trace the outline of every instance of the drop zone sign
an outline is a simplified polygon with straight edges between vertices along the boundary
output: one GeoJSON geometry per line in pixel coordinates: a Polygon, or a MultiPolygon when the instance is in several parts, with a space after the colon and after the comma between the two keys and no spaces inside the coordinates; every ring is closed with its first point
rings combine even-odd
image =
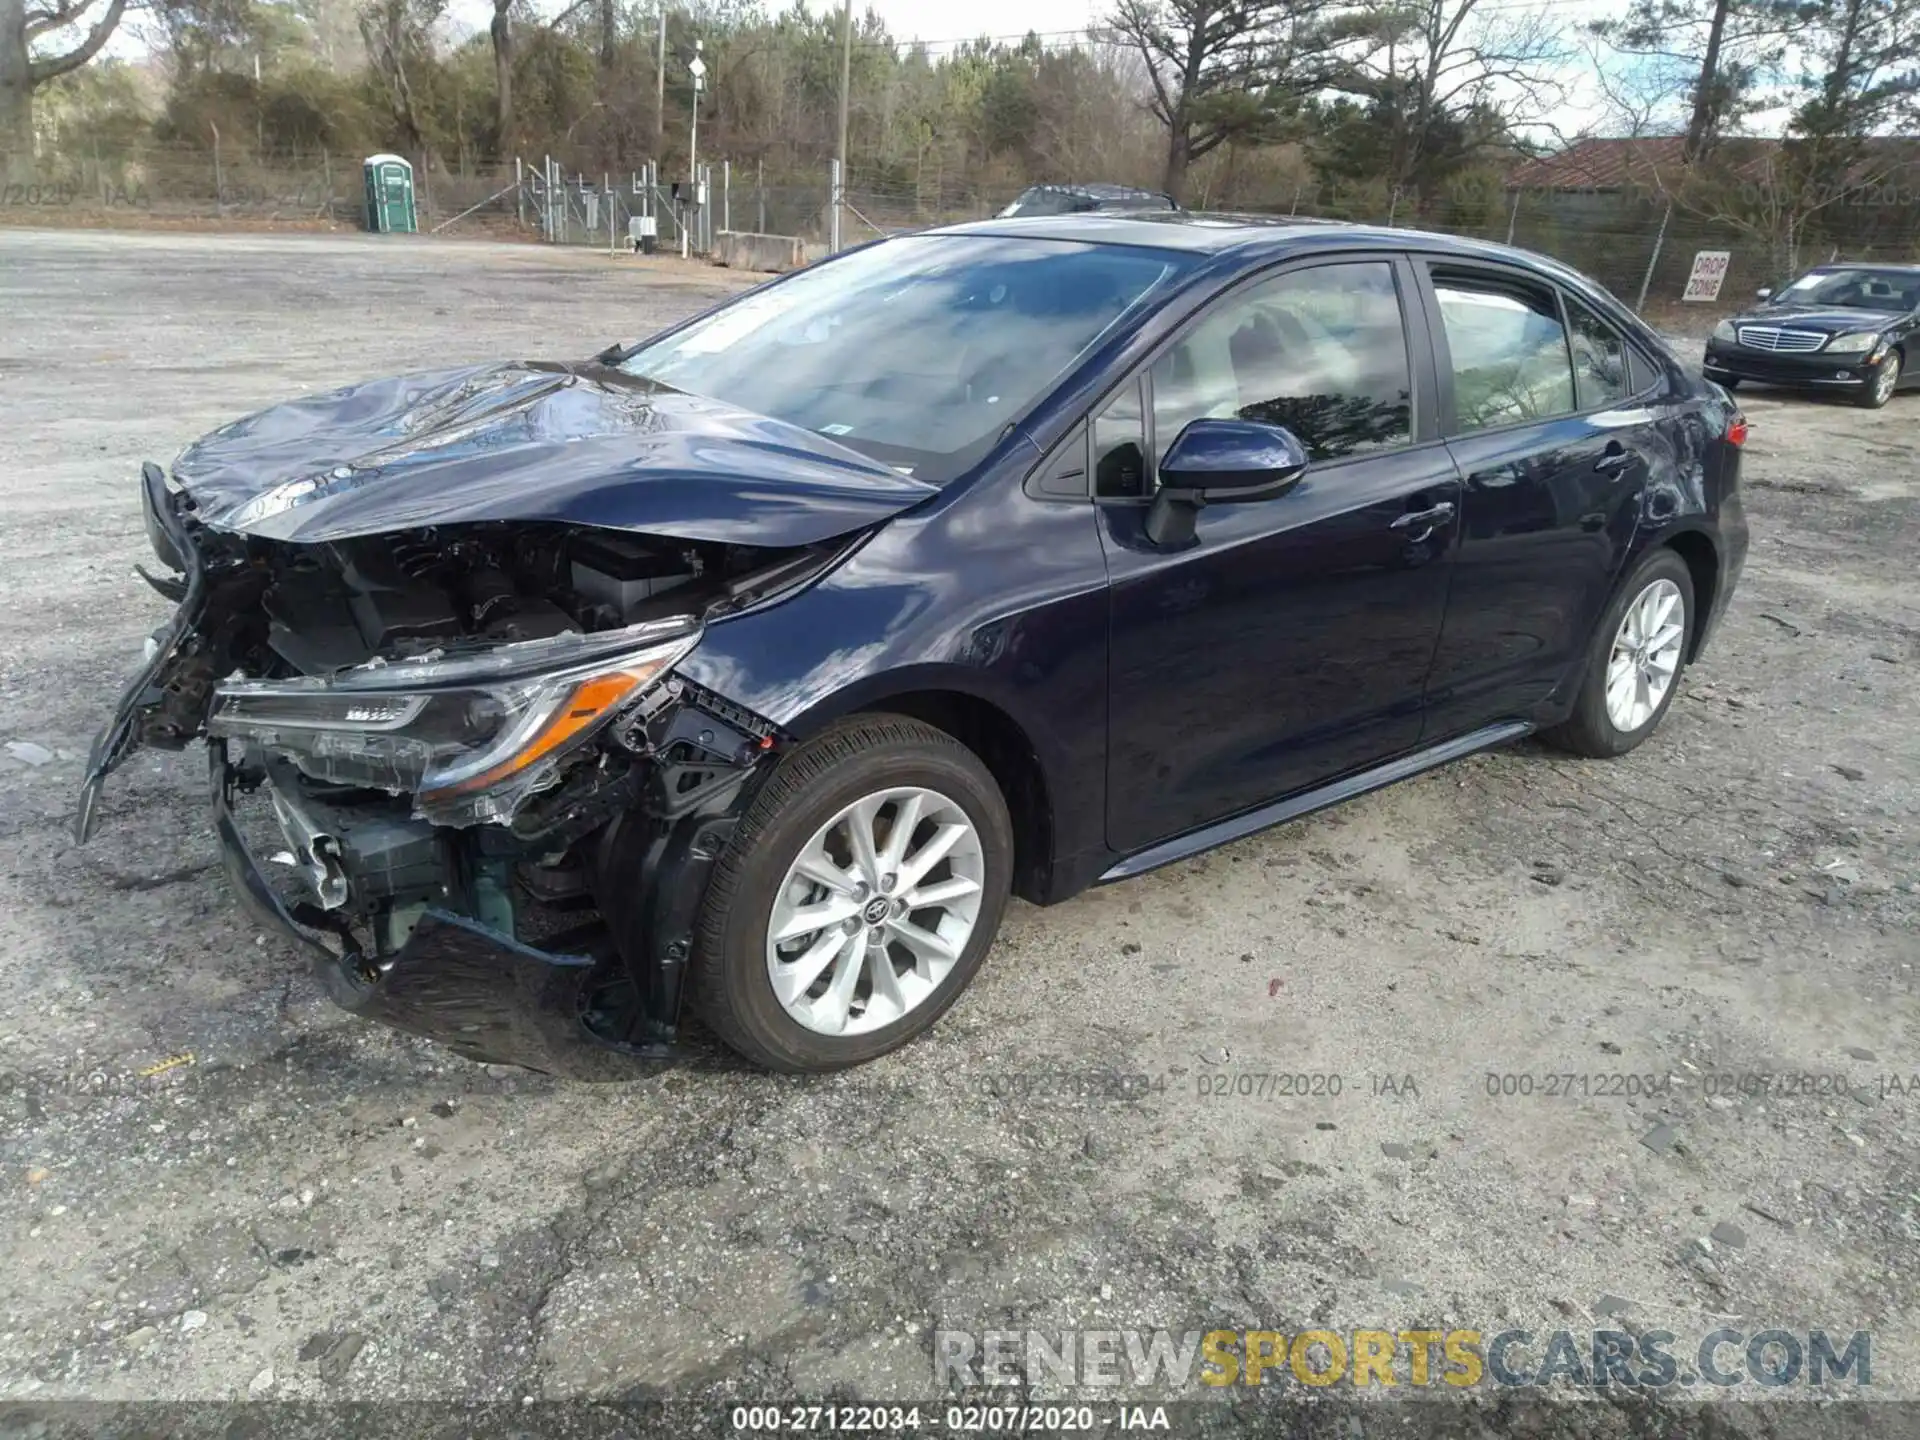
{"type": "Polygon", "coordinates": [[[1730,251],[1703,251],[1696,252],[1682,298],[1686,302],[1717,302],[1730,262],[1730,251]]]}

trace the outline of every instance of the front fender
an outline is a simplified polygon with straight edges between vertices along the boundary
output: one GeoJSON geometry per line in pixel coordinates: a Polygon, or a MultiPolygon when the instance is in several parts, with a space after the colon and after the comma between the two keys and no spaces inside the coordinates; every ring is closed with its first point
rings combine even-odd
{"type": "Polygon", "coordinates": [[[782,603],[711,624],[699,647],[677,668],[686,678],[759,714],[794,736],[805,737],[848,712],[884,708],[889,698],[932,691],[963,694],[995,706],[1021,727],[1044,771],[1049,794],[1075,799],[1055,812],[1056,855],[1098,845],[1104,837],[1108,602],[1105,569],[1091,506],[1037,502],[1021,494],[1016,482],[897,518],[820,581],[782,603]]]}

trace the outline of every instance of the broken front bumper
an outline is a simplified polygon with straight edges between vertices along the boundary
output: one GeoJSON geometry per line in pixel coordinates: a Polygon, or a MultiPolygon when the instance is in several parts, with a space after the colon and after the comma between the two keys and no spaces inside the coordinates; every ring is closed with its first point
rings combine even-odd
{"type": "Polygon", "coordinates": [[[585,942],[576,954],[539,950],[450,911],[429,908],[399,952],[377,967],[362,955],[351,932],[326,910],[305,901],[286,902],[275,889],[234,817],[234,774],[223,744],[209,745],[212,811],[225,867],[239,900],[261,925],[296,940],[310,955],[330,998],[355,1015],[439,1042],[474,1061],[508,1064],[583,1080],[630,1079],[644,1063],[678,1056],[671,1044],[630,1044],[616,1038],[623,981],[598,983],[608,970],[585,942]]]}
{"type": "Polygon", "coordinates": [[[155,552],[187,577],[176,596],[165,586],[156,585],[178,602],[169,623],[153,636],[145,660],[124,687],[111,717],[92,742],[74,819],[75,840],[84,845],[96,828],[98,800],[106,777],[133,750],[140,711],[157,705],[165,674],[175,663],[181,648],[200,621],[205,604],[206,584],[202,559],[175,510],[162,470],[150,462],[142,466],[142,504],[144,525],[155,552]]]}

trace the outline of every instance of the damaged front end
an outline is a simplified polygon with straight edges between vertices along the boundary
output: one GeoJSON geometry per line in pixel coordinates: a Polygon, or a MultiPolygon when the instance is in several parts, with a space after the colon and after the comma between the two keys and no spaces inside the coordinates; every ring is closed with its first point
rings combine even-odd
{"type": "Polygon", "coordinates": [[[848,549],[846,538],[781,548],[678,539],[547,520],[482,522],[300,543],[202,523],[191,497],[150,464],[143,472],[142,501],[155,553],[171,573],[147,578],[178,605],[93,748],[75,822],[81,840],[94,831],[103,779],[141,745],[174,750],[207,739],[214,824],[236,892],[254,914],[307,947],[331,996],[353,1012],[443,1042],[467,1057],[594,1079],[628,1073],[632,1061],[674,1055],[683,977],[709,872],[783,738],[771,724],[673,673],[715,619],[780,597],[820,574],[848,549]]]}

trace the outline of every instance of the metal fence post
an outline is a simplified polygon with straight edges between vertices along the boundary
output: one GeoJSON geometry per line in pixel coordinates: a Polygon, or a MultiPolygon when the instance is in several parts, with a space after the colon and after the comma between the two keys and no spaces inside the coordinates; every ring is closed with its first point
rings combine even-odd
{"type": "Polygon", "coordinates": [[[1670,199],[1663,214],[1645,270],[1634,309],[1638,313],[1643,312],[1652,279],[1663,247],[1664,239],[1672,214],[1673,205],[1670,199]]]}
{"type": "Polygon", "coordinates": [[[767,234],[765,193],[764,186],[764,160],[757,160],[755,188],[756,192],[757,214],[756,233],[767,234]]]}
{"type": "Polygon", "coordinates": [[[731,171],[730,160],[724,160],[723,165],[722,196],[722,223],[721,228],[723,232],[731,231],[730,206],[730,175],[731,171]]]}
{"type": "Polygon", "coordinates": [[[1517,188],[1511,188],[1508,192],[1509,220],[1506,237],[1506,243],[1511,246],[1514,241],[1518,210],[1523,191],[1517,188]]]}
{"type": "Polygon", "coordinates": [[[828,246],[829,254],[836,254],[840,250],[842,229],[841,212],[844,199],[840,162],[836,159],[829,162],[830,176],[829,227],[828,246]]]}
{"type": "Polygon", "coordinates": [[[523,167],[521,159],[516,155],[514,162],[515,173],[516,210],[518,224],[524,228],[526,221],[523,167]]]}

